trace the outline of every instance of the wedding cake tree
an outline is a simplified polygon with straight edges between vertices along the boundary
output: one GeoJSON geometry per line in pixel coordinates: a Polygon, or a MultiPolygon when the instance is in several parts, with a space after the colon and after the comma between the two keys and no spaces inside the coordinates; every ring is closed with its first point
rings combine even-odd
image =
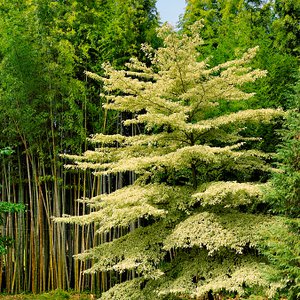
{"type": "Polygon", "coordinates": [[[105,109],[115,110],[127,116],[123,126],[135,126],[136,132],[135,136],[95,134],[89,140],[96,147],[80,156],[65,155],[74,161],[68,168],[93,169],[96,176],[107,176],[132,172],[137,176],[135,182],[110,193],[83,200],[94,210],[90,213],[79,217],[65,216],[55,221],[82,224],[95,224],[98,234],[114,233],[111,241],[99,245],[76,257],[83,260],[90,259],[95,263],[86,273],[114,271],[122,275],[133,271],[132,279],[117,284],[102,295],[102,299],[195,299],[219,293],[237,293],[244,296],[253,289],[260,290],[262,294],[272,294],[278,286],[270,284],[267,274],[273,271],[265,259],[259,255],[257,248],[260,239],[260,230],[275,220],[260,213],[258,208],[262,203],[263,174],[268,174],[270,168],[267,163],[270,155],[253,148],[258,137],[249,137],[244,132],[247,124],[269,123],[282,114],[281,110],[265,109],[248,109],[222,112],[219,105],[248,101],[254,94],[246,92],[243,86],[265,76],[266,72],[250,68],[249,64],[257,52],[257,48],[250,49],[239,58],[213,67],[209,67],[209,59],[199,62],[198,57],[202,41],[199,35],[199,24],[194,24],[189,34],[179,34],[168,26],[163,26],[158,33],[164,45],[156,51],[146,44],[142,46],[147,58],[144,62],[132,58],[124,70],[117,70],[108,64],[104,65],[105,76],[87,73],[90,77],[103,82],[103,95],[106,99],[105,109]]]}

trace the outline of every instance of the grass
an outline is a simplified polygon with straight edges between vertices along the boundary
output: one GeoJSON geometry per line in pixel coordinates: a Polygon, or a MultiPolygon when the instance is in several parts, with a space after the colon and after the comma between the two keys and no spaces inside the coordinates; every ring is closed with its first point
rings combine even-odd
{"type": "Polygon", "coordinates": [[[55,290],[48,293],[39,294],[37,295],[29,294],[9,295],[0,294],[0,300],[94,300],[98,298],[94,296],[89,294],[84,293],[82,294],[70,293],[63,291],[59,290],[55,290]]]}

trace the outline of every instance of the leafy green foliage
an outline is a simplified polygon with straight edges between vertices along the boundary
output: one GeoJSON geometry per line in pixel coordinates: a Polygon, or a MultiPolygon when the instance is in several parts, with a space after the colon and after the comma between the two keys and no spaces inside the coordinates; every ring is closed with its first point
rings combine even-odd
{"type": "Polygon", "coordinates": [[[143,42],[151,42],[154,38],[157,19],[153,0],[140,2],[135,0],[125,1],[72,1],[67,5],[61,1],[38,1],[33,2],[23,1],[1,1],[0,12],[1,17],[0,32],[1,42],[0,67],[1,87],[0,85],[1,104],[0,108],[3,127],[1,139],[4,143],[15,145],[26,142],[27,147],[38,153],[44,158],[53,157],[49,152],[49,144],[55,143],[60,149],[52,149],[53,153],[64,152],[80,152],[84,147],[85,139],[91,132],[100,131],[110,128],[105,124],[110,124],[104,114],[98,97],[100,86],[91,86],[88,79],[84,74],[84,70],[88,69],[97,72],[102,72],[101,64],[105,61],[110,61],[116,66],[125,62],[133,55],[138,55],[139,45],[143,42]]]}
{"type": "MultiPolygon", "coordinates": [[[[1,5],[1,46],[2,57],[0,69],[1,79],[1,95],[2,103],[0,109],[3,120],[2,124],[5,129],[2,133],[2,141],[17,145],[21,143],[26,147],[35,151],[43,157],[47,157],[50,143],[46,145],[40,141],[49,141],[51,135],[55,140],[65,136],[74,138],[74,147],[78,149],[78,139],[82,142],[84,135],[82,128],[82,117],[81,106],[76,103],[79,99],[84,100],[80,95],[83,91],[83,86],[78,80],[74,79],[74,47],[66,40],[58,36],[53,36],[52,27],[45,28],[45,23],[51,23],[52,14],[40,15],[38,2],[34,4],[25,2],[19,5],[19,10],[15,10],[13,1],[1,5]]],[[[69,140],[65,138],[62,147],[67,148],[72,147],[69,140]]]]}
{"type": "Polygon", "coordinates": [[[295,88],[295,94],[291,96],[291,107],[294,108],[290,110],[286,120],[284,128],[280,132],[282,141],[278,149],[277,157],[279,162],[277,166],[278,171],[274,173],[272,183],[272,188],[267,195],[267,199],[271,203],[273,212],[287,215],[293,217],[300,217],[300,137],[299,133],[300,123],[300,119],[299,104],[300,106],[299,82],[295,88]]]}
{"type": "MultiPolygon", "coordinates": [[[[4,213],[9,213],[20,212],[24,210],[24,205],[22,204],[18,204],[6,202],[0,202],[0,211],[4,213]]],[[[3,220],[1,218],[1,224],[3,224],[3,220]]]]}
{"type": "Polygon", "coordinates": [[[278,271],[269,274],[270,280],[273,281],[281,282],[281,286],[279,295],[283,296],[284,295],[288,297],[288,299],[297,299],[300,295],[300,281],[299,283],[300,274],[300,223],[299,219],[290,219],[278,218],[263,229],[262,234],[262,239],[260,242],[260,247],[261,251],[278,270],[278,271]]]}
{"type": "Polygon", "coordinates": [[[295,0],[285,0],[281,1],[275,0],[275,12],[277,16],[272,25],[275,35],[275,44],[281,51],[290,53],[295,56],[299,56],[300,52],[300,46],[299,42],[300,32],[300,27],[299,23],[300,17],[300,6],[299,1],[295,0]]]}
{"type": "MultiPolygon", "coordinates": [[[[0,201],[0,226],[4,224],[4,216],[2,215],[9,213],[14,213],[23,212],[25,208],[26,207],[22,204],[18,204],[14,203],[0,201]]],[[[13,241],[11,238],[4,236],[0,236],[0,255],[5,254],[7,250],[7,247],[11,247],[13,243],[13,241]]]]}
{"type": "Polygon", "coordinates": [[[0,155],[3,156],[9,156],[14,153],[14,150],[10,147],[5,147],[7,148],[0,149],[0,155]]]}
{"type": "MultiPolygon", "coordinates": [[[[24,204],[20,204],[8,202],[1,201],[0,204],[0,226],[4,224],[4,214],[11,213],[15,213],[22,212],[26,209],[25,208],[24,204]]],[[[0,255],[5,254],[8,247],[12,246],[13,242],[14,241],[10,238],[5,236],[0,236],[0,255]]],[[[0,156],[4,157],[9,156],[14,153],[14,149],[13,151],[11,147],[7,147],[3,149],[0,149],[0,156]]]]}
{"type": "Polygon", "coordinates": [[[300,126],[299,101],[299,82],[295,87],[294,94],[289,96],[291,109],[285,121],[284,126],[280,133],[282,139],[277,152],[278,164],[271,180],[271,184],[267,190],[265,197],[273,214],[277,214],[284,215],[290,218],[279,218],[264,229],[262,235],[263,239],[260,243],[261,252],[267,257],[279,271],[269,275],[272,281],[281,281],[282,285],[279,295],[284,295],[290,299],[296,299],[300,297],[300,285],[299,281],[300,275],[300,244],[299,246],[300,235],[299,219],[300,213],[299,207],[300,201],[300,167],[299,163],[300,153],[300,147],[299,130],[300,126]]]}

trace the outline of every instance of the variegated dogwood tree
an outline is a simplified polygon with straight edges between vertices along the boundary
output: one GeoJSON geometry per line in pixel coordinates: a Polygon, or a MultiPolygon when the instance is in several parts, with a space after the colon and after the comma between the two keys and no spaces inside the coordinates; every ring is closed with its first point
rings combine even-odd
{"type": "Polygon", "coordinates": [[[143,62],[133,58],[122,70],[117,70],[108,64],[104,64],[105,76],[87,73],[90,77],[103,82],[103,95],[106,100],[105,109],[114,110],[128,116],[123,125],[136,127],[136,135],[128,136],[117,133],[113,135],[95,134],[89,139],[94,148],[81,156],[65,155],[74,161],[67,168],[93,169],[95,176],[135,173],[136,181],[108,194],[100,194],[95,197],[83,200],[94,210],[90,213],[79,217],[65,216],[55,221],[85,225],[94,223],[98,233],[118,232],[110,242],[103,243],[77,256],[80,260],[93,259],[93,266],[86,273],[113,271],[122,274],[133,272],[135,276],[116,285],[102,295],[102,299],[198,299],[223,293],[235,293],[246,296],[250,289],[260,290],[263,295],[274,295],[278,285],[269,282],[267,274],[275,272],[272,267],[257,251],[261,238],[260,232],[278,220],[259,213],[257,208],[263,200],[263,189],[265,184],[260,175],[269,172],[268,160],[271,156],[251,147],[258,138],[246,136],[243,132],[247,124],[269,123],[283,114],[281,110],[265,109],[251,109],[222,113],[218,110],[219,102],[246,101],[254,95],[245,91],[244,85],[267,75],[265,71],[250,68],[249,63],[257,53],[257,48],[250,49],[239,58],[213,67],[209,67],[209,60],[198,61],[202,41],[199,35],[199,24],[194,24],[188,34],[179,34],[167,25],[160,29],[159,34],[164,46],[156,50],[146,45],[142,47],[148,61],[143,62]]]}

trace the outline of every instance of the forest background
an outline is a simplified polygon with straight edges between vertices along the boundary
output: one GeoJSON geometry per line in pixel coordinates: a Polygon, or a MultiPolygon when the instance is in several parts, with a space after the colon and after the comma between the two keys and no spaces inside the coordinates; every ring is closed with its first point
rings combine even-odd
{"type": "MultiPolygon", "coordinates": [[[[82,226],[75,224],[55,223],[52,218],[64,215],[80,216],[94,211],[89,206],[75,200],[112,192],[136,180],[134,172],[94,176],[90,169],[76,170],[63,168],[70,161],[60,154],[81,154],[94,147],[86,139],[93,133],[135,135],[137,129],[134,125],[125,127],[122,121],[128,118],[128,112],[119,113],[102,108],[106,98],[98,96],[103,90],[103,84],[88,77],[86,71],[104,75],[103,63],[108,62],[119,71],[132,55],[143,61],[147,59],[141,49],[141,43],[149,43],[155,50],[163,45],[163,39],[156,34],[160,26],[154,0],[142,1],[135,0],[99,1],[2,1],[0,3],[0,74],[1,162],[1,201],[25,205],[25,213],[11,212],[3,218],[2,235],[14,241],[1,258],[0,289],[8,293],[32,292],[37,293],[57,289],[89,290],[100,294],[119,283],[136,277],[134,269],[121,275],[112,270],[88,274],[82,272],[92,266],[92,261],[74,260],[73,256],[102,243],[113,241],[115,233],[97,235],[93,224],[82,226]]],[[[285,118],[280,118],[270,124],[258,126],[248,125],[246,135],[263,138],[254,147],[270,154],[277,151],[277,155],[268,160],[273,166],[277,166],[282,172],[256,172],[250,176],[252,181],[261,182],[272,181],[274,188],[267,192],[264,203],[251,208],[253,213],[284,216],[285,222],[289,222],[288,233],[283,241],[277,237],[287,230],[281,226],[274,227],[268,240],[275,242],[263,248],[265,257],[282,270],[281,279],[286,281],[277,297],[286,296],[295,299],[299,293],[299,184],[299,100],[300,4],[297,0],[271,1],[249,1],[245,0],[215,1],[190,1],[180,22],[178,34],[189,34],[190,25],[201,19],[204,25],[200,32],[203,42],[199,49],[199,61],[210,56],[209,65],[213,67],[240,56],[250,48],[259,46],[259,50],[250,66],[268,71],[266,76],[246,85],[247,92],[256,92],[255,96],[244,102],[220,101],[217,112],[210,112],[216,116],[248,109],[280,108],[291,113],[285,118]]]]}

